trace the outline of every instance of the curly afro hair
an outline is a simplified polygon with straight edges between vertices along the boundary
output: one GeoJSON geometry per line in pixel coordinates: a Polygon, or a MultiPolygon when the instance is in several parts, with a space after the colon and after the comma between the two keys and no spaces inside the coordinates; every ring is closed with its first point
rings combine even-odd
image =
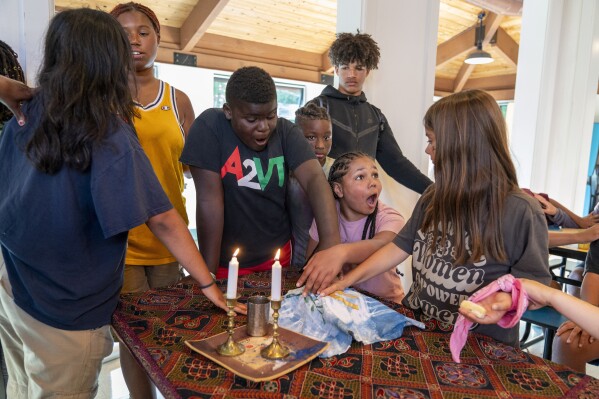
{"type": "Polygon", "coordinates": [[[356,34],[348,33],[341,33],[337,34],[337,38],[333,43],[329,51],[329,58],[333,66],[347,65],[353,62],[357,62],[363,65],[369,70],[377,69],[380,57],[380,50],[377,43],[372,39],[371,35],[358,32],[356,34]]]}
{"type": "Polygon", "coordinates": [[[265,104],[277,99],[276,89],[275,84],[271,76],[265,71],[259,67],[251,66],[249,67],[243,67],[237,70],[232,74],[227,83],[225,95],[227,103],[231,103],[236,100],[240,100],[245,102],[257,104],[265,104]]]}
{"type": "Polygon", "coordinates": [[[311,102],[304,106],[297,109],[295,113],[296,119],[296,123],[302,123],[308,120],[325,120],[330,121],[330,117],[326,108],[318,106],[317,104],[311,102]]]}

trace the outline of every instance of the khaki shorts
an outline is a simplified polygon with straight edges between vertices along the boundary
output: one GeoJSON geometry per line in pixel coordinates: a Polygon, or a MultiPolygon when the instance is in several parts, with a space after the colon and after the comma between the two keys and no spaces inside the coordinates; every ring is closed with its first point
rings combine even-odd
{"type": "Polygon", "coordinates": [[[120,293],[132,293],[143,292],[151,289],[163,287],[177,283],[183,276],[182,269],[178,262],[174,262],[169,264],[148,266],[132,265],[125,265],[124,272],[124,282],[120,293]]]}
{"type": "Polygon", "coordinates": [[[61,398],[76,399],[94,398],[98,388],[98,379],[102,365],[102,360],[112,352],[113,342],[108,325],[93,330],[71,331],[56,329],[38,321],[14,304],[10,284],[4,267],[0,267],[0,335],[6,359],[9,377],[6,397],[13,399],[61,398]]]}

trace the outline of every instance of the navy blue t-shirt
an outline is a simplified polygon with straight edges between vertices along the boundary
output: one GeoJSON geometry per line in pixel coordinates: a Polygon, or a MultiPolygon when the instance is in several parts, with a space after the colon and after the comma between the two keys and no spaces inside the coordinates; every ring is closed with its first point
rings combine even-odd
{"type": "Polygon", "coordinates": [[[289,176],[289,169],[294,170],[306,161],[317,158],[297,126],[282,118],[278,118],[276,128],[270,137],[265,149],[258,152],[247,147],[236,135],[221,109],[208,109],[198,116],[191,127],[180,159],[182,163],[218,173],[222,180],[224,195],[224,224],[220,255],[220,266],[226,266],[236,248],[240,248],[242,254],[239,258],[240,267],[251,267],[273,258],[278,248],[282,247],[290,239],[291,233],[290,221],[286,209],[286,193],[289,176]]]}
{"type": "Polygon", "coordinates": [[[96,328],[110,323],[111,316],[116,307],[123,279],[123,270],[128,230],[145,222],[151,217],[169,210],[172,206],[162,189],[145,154],[140,146],[133,129],[120,120],[115,120],[115,127],[102,142],[93,146],[91,166],[83,173],[64,166],[54,175],[39,172],[23,151],[44,110],[37,97],[23,107],[28,122],[20,128],[14,118],[6,125],[0,141],[0,242],[16,304],[35,319],[54,327],[66,330],[82,330],[96,328]]]}

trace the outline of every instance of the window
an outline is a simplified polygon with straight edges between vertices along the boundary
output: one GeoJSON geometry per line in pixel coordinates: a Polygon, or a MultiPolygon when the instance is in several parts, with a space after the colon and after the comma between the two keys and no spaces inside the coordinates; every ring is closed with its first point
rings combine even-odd
{"type": "Polygon", "coordinates": [[[214,96],[213,103],[214,108],[221,108],[226,101],[225,97],[225,93],[226,85],[229,77],[215,76],[214,78],[213,89],[214,96]]]}
{"type": "Polygon", "coordinates": [[[276,84],[278,104],[278,115],[287,119],[293,122],[295,121],[295,111],[300,107],[303,102],[304,92],[304,87],[299,86],[276,84]]]}
{"type": "MultiPolygon", "coordinates": [[[[278,105],[278,116],[285,118],[293,122],[295,121],[295,111],[303,104],[305,88],[304,86],[277,82],[275,79],[275,84],[277,93],[278,105]]],[[[224,76],[214,75],[213,87],[214,97],[213,107],[220,108],[225,102],[225,93],[228,76],[224,76]]]]}

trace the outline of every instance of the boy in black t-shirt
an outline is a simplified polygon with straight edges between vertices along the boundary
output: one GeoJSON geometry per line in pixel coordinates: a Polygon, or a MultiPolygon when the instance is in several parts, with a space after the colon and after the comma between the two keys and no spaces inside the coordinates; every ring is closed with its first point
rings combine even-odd
{"type": "Polygon", "coordinates": [[[327,237],[322,247],[326,248],[339,242],[338,224],[333,197],[314,153],[298,128],[286,119],[277,119],[277,101],[275,85],[269,74],[257,67],[244,67],[233,73],[226,86],[226,102],[222,109],[209,109],[202,113],[192,125],[180,161],[190,166],[197,194],[197,210],[198,242],[209,268],[220,278],[227,277],[227,264],[236,248],[240,248],[240,275],[256,271],[270,270],[273,258],[278,248],[282,249],[280,262],[284,266],[290,264],[290,222],[284,206],[290,168],[309,198],[322,237],[327,237]]]}

